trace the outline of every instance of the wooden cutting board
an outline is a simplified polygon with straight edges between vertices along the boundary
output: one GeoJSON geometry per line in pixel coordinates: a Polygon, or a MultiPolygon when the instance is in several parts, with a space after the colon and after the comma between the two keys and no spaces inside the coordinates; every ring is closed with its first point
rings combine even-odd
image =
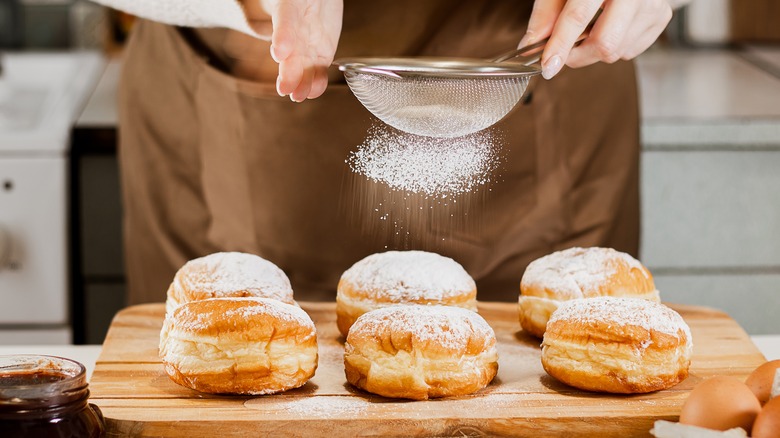
{"type": "Polygon", "coordinates": [[[90,383],[91,401],[101,408],[106,418],[109,436],[179,436],[183,437],[218,436],[361,436],[365,435],[444,436],[518,435],[523,436],[647,436],[656,419],[677,420],[682,404],[693,386],[704,378],[716,375],[731,375],[742,379],[765,360],[743,329],[725,313],[707,308],[677,305],[672,307],[681,313],[692,329],[694,341],[694,354],[689,378],[673,388],[649,394],[628,396],[585,393],[559,383],[544,372],[540,362],[540,341],[525,334],[519,328],[516,303],[480,303],[479,310],[494,329],[498,338],[499,371],[495,380],[485,389],[469,396],[425,401],[409,401],[388,399],[356,390],[346,382],[343,367],[343,340],[335,326],[335,303],[300,303],[317,325],[320,357],[316,376],[303,387],[280,394],[260,397],[216,396],[196,392],[173,383],[164,372],[157,353],[160,331],[164,316],[164,304],[150,304],[131,307],[120,311],[112,322],[90,383]]]}

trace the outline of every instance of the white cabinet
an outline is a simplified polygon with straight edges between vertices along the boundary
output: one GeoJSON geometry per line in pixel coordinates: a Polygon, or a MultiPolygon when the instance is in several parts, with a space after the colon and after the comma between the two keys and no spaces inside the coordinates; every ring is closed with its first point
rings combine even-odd
{"type": "Polygon", "coordinates": [[[6,261],[0,268],[0,320],[4,324],[66,324],[68,315],[66,234],[66,159],[61,157],[29,158],[3,157],[0,161],[0,226],[4,231],[4,250],[6,261]]]}
{"type": "Polygon", "coordinates": [[[68,273],[68,151],[71,128],[105,63],[101,55],[93,52],[73,52],[37,53],[5,53],[2,58],[3,74],[0,78],[0,342],[1,343],[56,344],[71,342],[70,285],[68,273]]]}

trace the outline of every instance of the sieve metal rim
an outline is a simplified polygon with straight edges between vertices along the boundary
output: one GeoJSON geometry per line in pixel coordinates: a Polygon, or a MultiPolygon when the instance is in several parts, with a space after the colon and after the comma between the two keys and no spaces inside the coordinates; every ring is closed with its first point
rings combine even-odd
{"type": "Polygon", "coordinates": [[[541,73],[541,68],[535,64],[530,66],[514,62],[504,62],[498,63],[480,59],[466,58],[426,57],[353,57],[336,60],[334,64],[338,66],[339,70],[345,73],[379,74],[398,78],[419,76],[455,79],[478,79],[531,77],[541,73]]]}

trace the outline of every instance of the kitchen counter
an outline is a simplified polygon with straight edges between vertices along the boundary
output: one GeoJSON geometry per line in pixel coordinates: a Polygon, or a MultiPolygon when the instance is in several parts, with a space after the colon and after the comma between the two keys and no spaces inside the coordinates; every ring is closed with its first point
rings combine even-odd
{"type": "Polygon", "coordinates": [[[751,339],[768,360],[775,360],[780,359],[780,335],[756,335],[751,337],[751,339]]]}
{"type": "MultiPolygon", "coordinates": [[[[87,376],[90,378],[101,350],[101,345],[39,345],[31,346],[27,345],[13,346],[8,346],[0,345],[0,355],[21,354],[41,354],[59,356],[72,359],[84,364],[87,369],[87,376]]],[[[751,339],[768,360],[773,360],[780,359],[780,335],[759,335],[757,336],[751,336],[751,339]]]]}
{"type": "Polygon", "coordinates": [[[730,149],[780,144],[780,75],[780,49],[758,48],[747,48],[741,51],[707,49],[651,50],[636,59],[641,96],[642,126],[642,143],[645,149],[676,148],[681,147],[711,149],[717,148],[730,149]]]}

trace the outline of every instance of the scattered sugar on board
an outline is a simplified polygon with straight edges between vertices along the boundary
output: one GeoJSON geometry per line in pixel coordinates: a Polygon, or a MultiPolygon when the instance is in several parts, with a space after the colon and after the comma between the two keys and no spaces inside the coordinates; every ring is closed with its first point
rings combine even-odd
{"type": "Polygon", "coordinates": [[[434,342],[446,349],[457,351],[465,348],[473,337],[485,339],[485,349],[496,338],[493,330],[483,318],[475,312],[461,308],[449,306],[429,305],[396,305],[372,311],[362,315],[357,320],[350,329],[350,332],[377,333],[383,333],[387,332],[396,334],[411,333],[412,339],[421,342],[434,342]]]}
{"type": "Polygon", "coordinates": [[[633,269],[639,269],[643,274],[647,275],[640,262],[629,255],[610,248],[583,248],[575,247],[553,253],[538,259],[529,264],[522,278],[524,286],[543,286],[569,298],[579,298],[592,296],[594,291],[605,284],[606,280],[617,271],[613,260],[619,260],[633,269]]]}
{"type": "Polygon", "coordinates": [[[475,283],[462,266],[452,259],[434,253],[422,251],[389,251],[373,254],[357,262],[343,274],[343,278],[347,279],[358,288],[372,290],[380,297],[390,299],[394,302],[413,302],[419,300],[441,300],[448,297],[456,296],[475,289],[475,283]]]}
{"type": "Polygon", "coordinates": [[[631,325],[672,335],[678,336],[679,329],[683,331],[689,341],[692,339],[689,327],[679,314],[665,305],[638,298],[612,297],[598,297],[563,301],[552,315],[548,324],[561,320],[568,320],[588,324],[603,321],[617,325],[631,325]]]}
{"type": "Polygon", "coordinates": [[[295,415],[321,417],[340,417],[349,414],[361,414],[369,408],[371,402],[363,399],[339,396],[340,397],[308,397],[299,399],[289,403],[281,410],[287,413],[295,415]]]}
{"type": "Polygon", "coordinates": [[[182,280],[187,289],[198,290],[211,294],[216,297],[238,291],[246,291],[260,293],[265,297],[274,298],[284,301],[292,299],[292,290],[289,280],[282,270],[272,263],[256,255],[233,252],[222,252],[213,254],[188,262],[182,270],[188,273],[182,280]]]}
{"type": "Polygon", "coordinates": [[[495,138],[489,129],[461,137],[449,138],[436,138],[410,134],[382,125],[376,125],[369,130],[367,139],[348,157],[347,162],[353,171],[374,180],[383,182],[393,189],[416,193],[422,193],[434,197],[440,197],[472,191],[476,188],[489,182],[492,174],[500,162],[495,138]]]}

